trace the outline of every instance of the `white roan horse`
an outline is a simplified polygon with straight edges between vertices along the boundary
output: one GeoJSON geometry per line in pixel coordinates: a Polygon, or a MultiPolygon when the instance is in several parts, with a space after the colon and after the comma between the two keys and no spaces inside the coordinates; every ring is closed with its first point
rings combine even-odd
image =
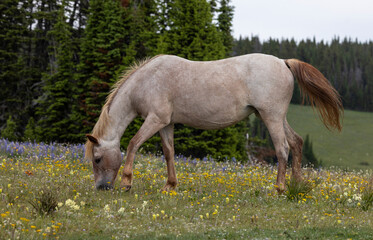
{"type": "Polygon", "coordinates": [[[290,127],[286,119],[287,110],[293,93],[294,79],[296,78],[303,93],[307,95],[312,106],[316,106],[326,127],[341,130],[340,118],[343,112],[343,107],[338,93],[321,73],[311,65],[295,59],[283,60],[273,56],[261,54],[251,54],[215,61],[190,61],[176,56],[166,55],[156,56],[129,69],[116,84],[102,109],[101,115],[91,134],[87,134],[88,140],[86,144],[86,159],[92,160],[96,189],[112,189],[121,164],[120,139],[126,128],[138,115],[145,119],[140,129],[129,143],[122,177],[121,186],[127,190],[131,189],[133,178],[133,163],[136,152],[143,143],[157,132],[160,133],[163,149],[167,164],[168,178],[163,190],[168,191],[176,187],[177,180],[174,162],[174,145],[173,140],[174,124],[179,123],[202,129],[222,129],[238,122],[255,112],[264,122],[268,129],[274,144],[278,160],[277,191],[282,192],[285,188],[285,177],[289,146],[293,154],[292,176],[296,181],[301,181],[302,138],[290,127]]]}

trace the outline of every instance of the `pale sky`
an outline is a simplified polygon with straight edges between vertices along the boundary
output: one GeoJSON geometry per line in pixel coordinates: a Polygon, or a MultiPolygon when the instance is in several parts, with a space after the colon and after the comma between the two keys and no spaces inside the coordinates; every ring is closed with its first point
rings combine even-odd
{"type": "Polygon", "coordinates": [[[235,8],[233,23],[233,34],[236,39],[240,36],[259,36],[260,40],[266,40],[270,37],[280,39],[285,38],[289,39],[293,37],[296,41],[303,39],[315,37],[318,42],[322,40],[330,42],[334,36],[338,36],[342,39],[345,37],[357,38],[359,42],[373,41],[373,0],[232,0],[232,4],[235,8]]]}

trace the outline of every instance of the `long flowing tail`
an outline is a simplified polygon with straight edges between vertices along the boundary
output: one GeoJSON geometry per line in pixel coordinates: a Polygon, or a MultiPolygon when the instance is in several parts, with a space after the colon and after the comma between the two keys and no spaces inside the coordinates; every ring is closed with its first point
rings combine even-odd
{"type": "Polygon", "coordinates": [[[320,115],[324,124],[329,130],[334,128],[341,131],[342,125],[340,121],[342,117],[343,113],[343,107],[339,93],[338,93],[324,76],[321,72],[311,65],[296,59],[286,59],[285,62],[297,80],[299,84],[303,99],[303,103],[307,97],[312,106],[317,108],[320,115]]]}

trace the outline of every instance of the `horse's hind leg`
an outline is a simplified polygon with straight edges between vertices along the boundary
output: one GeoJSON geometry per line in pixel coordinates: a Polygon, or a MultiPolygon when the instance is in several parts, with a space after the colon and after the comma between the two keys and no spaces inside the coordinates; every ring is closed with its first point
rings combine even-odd
{"type": "Polygon", "coordinates": [[[161,129],[169,124],[169,120],[160,119],[157,115],[153,114],[148,116],[139,130],[136,134],[130,141],[127,150],[127,158],[125,162],[122,176],[121,187],[127,190],[131,189],[133,175],[132,171],[135,154],[141,145],[148,139],[161,129]]]}
{"type": "Polygon", "coordinates": [[[276,154],[278,161],[278,170],[277,179],[276,183],[278,192],[282,193],[285,189],[286,166],[288,158],[289,150],[289,146],[286,137],[284,128],[284,124],[285,114],[281,115],[275,115],[265,112],[260,112],[261,117],[268,129],[273,143],[275,148],[276,154]]]}
{"type": "Polygon", "coordinates": [[[285,118],[284,125],[284,126],[286,137],[291,149],[293,158],[292,161],[292,178],[297,181],[302,181],[301,170],[302,153],[303,139],[291,128],[286,119],[285,118]]]}
{"type": "Polygon", "coordinates": [[[163,152],[164,153],[167,165],[168,178],[166,184],[162,189],[162,191],[170,191],[170,190],[175,188],[177,184],[177,180],[175,167],[174,162],[174,126],[175,125],[171,124],[164,128],[159,131],[161,137],[163,152]]]}

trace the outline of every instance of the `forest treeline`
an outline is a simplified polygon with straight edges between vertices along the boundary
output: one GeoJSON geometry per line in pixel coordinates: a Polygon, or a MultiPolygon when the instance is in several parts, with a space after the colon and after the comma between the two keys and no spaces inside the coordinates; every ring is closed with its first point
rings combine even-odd
{"type": "MultiPolygon", "coordinates": [[[[111,87],[125,70],[135,61],[160,54],[172,54],[193,60],[213,60],[225,58],[231,54],[233,44],[232,29],[233,8],[229,0],[108,0],[3,0],[0,5],[2,31],[0,35],[1,46],[0,55],[1,70],[0,79],[0,124],[2,137],[12,140],[32,140],[50,142],[84,142],[86,133],[91,132],[111,87]]],[[[175,152],[197,157],[210,156],[216,158],[230,158],[234,156],[239,159],[246,159],[245,136],[247,129],[245,123],[218,131],[205,131],[184,127],[179,125],[175,126],[175,152]]],[[[127,129],[122,139],[122,147],[125,149],[130,139],[136,132],[141,124],[141,119],[136,119],[127,129]]],[[[143,145],[146,151],[156,152],[161,150],[159,136],[155,136],[143,145]]]]}
{"type": "MultiPolygon", "coordinates": [[[[51,0],[2,0],[0,4],[0,20],[2,30],[0,34],[0,124],[1,136],[13,140],[32,140],[48,142],[84,142],[86,133],[91,132],[111,87],[127,67],[139,60],[160,54],[172,54],[193,60],[214,60],[254,52],[268,53],[284,58],[298,58],[316,66],[325,74],[342,95],[345,106],[352,109],[373,111],[373,44],[355,42],[336,39],[329,44],[309,40],[298,43],[292,40],[272,40],[261,42],[257,37],[232,39],[232,22],[234,10],[230,0],[51,0]]],[[[186,156],[247,159],[247,132],[254,143],[262,143],[259,139],[253,138],[259,125],[250,127],[250,121],[244,121],[232,127],[215,131],[204,131],[179,125],[175,126],[175,151],[186,156]]],[[[122,145],[124,149],[143,121],[137,118],[127,129],[122,139],[122,145]]],[[[144,144],[144,150],[155,152],[162,150],[157,135],[144,144]]],[[[299,103],[299,94],[294,94],[294,101],[299,103]]]]}

